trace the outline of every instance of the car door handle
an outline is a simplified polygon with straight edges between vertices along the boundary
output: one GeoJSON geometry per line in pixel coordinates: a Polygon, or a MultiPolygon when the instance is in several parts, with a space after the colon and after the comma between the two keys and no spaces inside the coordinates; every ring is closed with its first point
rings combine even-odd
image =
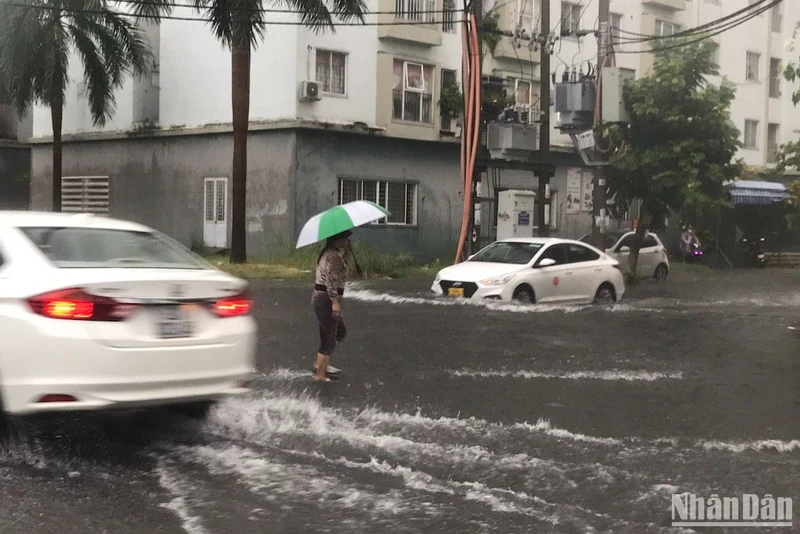
{"type": "Polygon", "coordinates": [[[573,274],[573,271],[568,271],[563,273],[566,275],[569,275],[573,274]]]}

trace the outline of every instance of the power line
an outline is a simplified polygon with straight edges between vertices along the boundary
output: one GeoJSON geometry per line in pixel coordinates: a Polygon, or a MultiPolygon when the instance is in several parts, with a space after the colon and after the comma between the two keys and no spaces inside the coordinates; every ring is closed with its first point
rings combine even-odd
{"type": "MultiPolygon", "coordinates": [[[[377,26],[400,26],[413,25],[417,26],[423,24],[439,25],[447,22],[462,23],[465,19],[457,19],[449,21],[443,19],[424,22],[414,21],[372,22],[332,22],[333,26],[337,27],[346,26],[366,26],[370,27],[377,26]]],[[[24,9],[36,9],[46,11],[56,11],[68,13],[80,13],[102,15],[106,15],[109,11],[82,9],[78,10],[68,9],[52,6],[25,4],[8,2],[1,4],[24,9]]],[[[198,22],[212,22],[209,18],[184,17],[169,15],[159,16],[151,15],[139,15],[134,18],[145,20],[168,20],[198,22]]],[[[325,25],[320,23],[316,24],[297,21],[273,21],[265,20],[260,23],[266,26],[304,26],[325,25]]],[[[249,25],[252,21],[230,21],[232,25],[242,24],[249,25]]],[[[122,16],[133,16],[128,13],[116,13],[122,16]]],[[[298,15],[306,12],[296,11],[298,15]]]]}
{"type": "MultiPolygon", "coordinates": [[[[648,50],[615,50],[614,54],[647,54],[660,52],[688,46],[702,41],[720,34],[739,26],[752,19],[769,10],[773,5],[761,8],[741,20],[730,22],[716,31],[710,33],[706,33],[701,37],[696,39],[667,46],[655,47],[648,50]]],[[[678,39],[689,34],[684,33],[684,35],[672,34],[674,35],[663,37],[667,39],[678,39]]],[[[783,0],[777,0],[776,4],[783,0]]]]}
{"type": "Polygon", "coordinates": [[[635,39],[623,37],[618,40],[619,44],[633,44],[642,43],[660,40],[694,36],[709,31],[713,31],[724,26],[734,19],[745,22],[771,9],[784,1],[782,0],[758,0],[745,8],[728,15],[712,21],[708,23],[669,35],[661,35],[649,36],[642,34],[621,30],[621,33],[631,34],[641,38],[635,39]],[[769,1],[769,5],[763,5],[769,1]]]}
{"type": "MultiPolygon", "coordinates": [[[[239,8],[231,6],[224,11],[232,13],[241,12],[253,13],[302,14],[307,12],[295,9],[284,9],[262,8],[255,9],[239,8]]],[[[159,2],[160,5],[172,8],[184,8],[201,11],[206,8],[197,8],[197,6],[190,4],[174,2],[159,2]]],[[[426,10],[414,10],[412,14],[440,14],[452,12],[465,12],[463,9],[444,9],[426,10]]],[[[153,2],[145,0],[113,0],[115,3],[128,4],[136,6],[155,6],[153,2]]],[[[368,11],[363,14],[367,15],[393,15],[398,14],[396,10],[391,11],[368,11]]],[[[332,15],[350,15],[350,13],[342,11],[331,10],[327,11],[332,15]]],[[[418,22],[423,24],[426,22],[418,22]]]]}

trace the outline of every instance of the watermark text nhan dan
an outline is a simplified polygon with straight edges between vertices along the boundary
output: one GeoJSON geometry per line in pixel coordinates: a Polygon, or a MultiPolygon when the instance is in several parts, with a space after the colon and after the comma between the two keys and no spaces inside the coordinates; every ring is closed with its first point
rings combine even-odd
{"type": "Polygon", "coordinates": [[[672,494],[672,527],[792,527],[792,497],[774,497],[769,494],[761,496],[754,494],[744,494],[740,496],[724,497],[714,494],[708,497],[704,497],[689,493],[672,494]]]}

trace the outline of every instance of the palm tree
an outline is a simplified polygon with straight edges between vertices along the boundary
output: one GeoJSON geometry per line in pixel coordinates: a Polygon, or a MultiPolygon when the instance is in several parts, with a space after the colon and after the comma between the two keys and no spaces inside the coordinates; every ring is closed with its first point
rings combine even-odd
{"type": "MultiPolygon", "coordinates": [[[[232,182],[232,232],[230,259],[231,263],[243,263],[247,262],[246,243],[246,202],[247,146],[250,100],[251,51],[262,41],[266,32],[268,5],[267,0],[192,0],[193,6],[209,23],[215,36],[232,51],[232,103],[233,145],[232,182]]],[[[364,0],[289,0],[279,3],[300,14],[301,23],[318,33],[328,29],[335,31],[334,15],[343,21],[357,20],[364,24],[366,11],[364,0]]],[[[157,18],[170,14],[175,0],[149,0],[132,5],[135,15],[147,18],[157,18]]]]}
{"type": "Polygon", "coordinates": [[[51,111],[53,134],[53,178],[52,183],[53,211],[61,211],[62,147],[61,142],[64,95],[70,81],[68,73],[70,54],[74,48],[83,66],[84,76],[91,115],[95,126],[104,126],[113,115],[116,107],[114,91],[122,86],[128,73],[145,74],[152,63],[152,55],[145,41],[144,34],[121,14],[113,10],[106,0],[18,0],[12,5],[0,3],[0,78],[5,79],[8,99],[21,114],[33,104],[49,106],[51,111]]]}

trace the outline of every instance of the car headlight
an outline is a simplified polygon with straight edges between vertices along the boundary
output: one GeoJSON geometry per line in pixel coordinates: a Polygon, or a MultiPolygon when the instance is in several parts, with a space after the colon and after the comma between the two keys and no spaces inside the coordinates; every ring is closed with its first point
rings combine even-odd
{"type": "Polygon", "coordinates": [[[510,281],[514,277],[515,273],[513,273],[501,277],[497,277],[485,279],[480,281],[480,284],[486,286],[500,286],[504,285],[510,281]]]}

